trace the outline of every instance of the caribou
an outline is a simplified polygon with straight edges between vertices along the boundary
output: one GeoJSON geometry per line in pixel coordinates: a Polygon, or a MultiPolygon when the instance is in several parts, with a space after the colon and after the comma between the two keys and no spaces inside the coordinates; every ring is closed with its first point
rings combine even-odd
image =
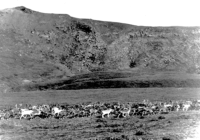
{"type": "Polygon", "coordinates": [[[130,104],[127,109],[126,107],[125,110],[120,110],[120,112],[124,118],[125,117],[130,116],[131,108],[130,104]]]}
{"type": "Polygon", "coordinates": [[[21,113],[20,120],[21,120],[23,116],[23,119],[25,115],[29,115],[32,119],[33,116],[33,112],[35,112],[33,110],[25,109],[21,109],[21,113]]]}
{"type": "Polygon", "coordinates": [[[190,109],[191,104],[183,104],[183,106],[182,110],[184,111],[188,111],[189,107],[190,109]]]}
{"type": "Polygon", "coordinates": [[[184,111],[193,110],[199,110],[200,108],[200,101],[198,100],[192,101],[187,101],[155,102],[151,102],[147,100],[142,101],[144,102],[132,103],[121,103],[117,102],[109,103],[105,103],[101,102],[85,104],[69,105],[49,104],[51,105],[45,104],[37,105],[17,104],[12,108],[0,109],[0,119],[19,118],[20,120],[24,118],[25,120],[28,116],[32,119],[37,116],[40,118],[47,118],[51,116],[58,118],[65,116],[68,118],[81,117],[90,117],[95,116],[100,113],[102,118],[108,117],[108,119],[113,111],[113,115],[117,117],[118,116],[127,117],[133,115],[142,116],[146,115],[150,115],[162,113],[168,113],[171,111],[176,111],[178,112],[180,110],[184,111]]]}
{"type": "Polygon", "coordinates": [[[108,109],[106,110],[102,110],[102,117],[103,119],[106,114],[108,117],[109,118],[110,113],[115,111],[112,109],[108,109]]]}
{"type": "Polygon", "coordinates": [[[62,109],[57,108],[59,107],[53,107],[52,110],[54,116],[57,116],[55,115],[59,116],[62,111],[65,111],[62,109]]]}

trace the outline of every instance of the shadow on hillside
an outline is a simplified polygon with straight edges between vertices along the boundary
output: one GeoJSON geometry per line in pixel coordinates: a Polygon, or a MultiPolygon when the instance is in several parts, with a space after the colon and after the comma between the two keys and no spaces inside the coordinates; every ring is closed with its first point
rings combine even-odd
{"type": "Polygon", "coordinates": [[[19,91],[23,90],[27,91],[44,90],[64,90],[87,89],[108,88],[139,88],[166,87],[200,87],[200,80],[199,75],[195,75],[182,73],[153,73],[149,74],[145,73],[140,74],[124,72],[93,72],[95,73],[91,73],[74,76],[70,78],[66,79],[51,81],[49,81],[41,83],[36,83],[22,86],[15,89],[13,90],[15,91],[19,91]]]}

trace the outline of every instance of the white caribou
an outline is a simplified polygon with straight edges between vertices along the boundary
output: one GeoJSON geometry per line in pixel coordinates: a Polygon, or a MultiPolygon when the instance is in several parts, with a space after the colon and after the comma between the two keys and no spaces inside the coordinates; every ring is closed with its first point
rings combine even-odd
{"type": "Polygon", "coordinates": [[[23,116],[24,119],[24,115],[25,116],[29,115],[32,119],[33,116],[33,112],[35,112],[33,110],[25,109],[20,109],[21,111],[20,121],[21,120],[23,116]]]}
{"type": "Polygon", "coordinates": [[[125,117],[130,116],[131,108],[131,106],[127,106],[129,107],[124,109],[126,110],[120,110],[120,112],[124,118],[125,117]]]}
{"type": "Polygon", "coordinates": [[[59,107],[53,107],[52,109],[52,113],[55,117],[57,114],[57,116],[63,111],[65,110],[61,109],[57,108],[59,107]]]}
{"type": "Polygon", "coordinates": [[[109,109],[105,110],[102,110],[102,117],[103,119],[106,114],[109,118],[110,113],[114,111],[113,109],[109,109]]]}

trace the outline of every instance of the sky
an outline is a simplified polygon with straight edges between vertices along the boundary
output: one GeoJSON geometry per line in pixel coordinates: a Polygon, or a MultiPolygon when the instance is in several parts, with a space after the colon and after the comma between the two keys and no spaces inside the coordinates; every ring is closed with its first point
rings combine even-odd
{"type": "Polygon", "coordinates": [[[24,6],[33,10],[45,13],[49,13],[68,14],[73,17],[82,18],[92,19],[104,21],[110,21],[117,22],[126,23],[134,25],[149,26],[200,26],[200,0],[2,0],[0,6],[0,10],[11,8],[19,6],[24,6]]]}

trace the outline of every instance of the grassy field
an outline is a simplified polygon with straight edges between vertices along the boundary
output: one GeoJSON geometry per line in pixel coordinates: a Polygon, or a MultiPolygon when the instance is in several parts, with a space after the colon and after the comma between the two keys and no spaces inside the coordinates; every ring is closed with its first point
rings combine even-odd
{"type": "Polygon", "coordinates": [[[143,118],[138,118],[133,116],[125,118],[116,119],[112,118],[106,118],[104,119],[95,117],[83,118],[76,118],[70,119],[66,118],[62,119],[56,119],[52,118],[46,119],[21,120],[12,119],[8,120],[4,120],[0,121],[0,140],[40,140],[54,140],[52,139],[59,140],[102,140],[100,139],[109,140],[171,140],[183,140],[188,137],[192,137],[196,131],[195,128],[197,124],[200,120],[200,113],[195,111],[189,111],[187,112],[175,112],[169,114],[155,115],[143,118]]]}
{"type": "MultiPolygon", "coordinates": [[[[39,139],[46,140],[54,139],[63,140],[96,140],[110,140],[152,140],[183,140],[187,137],[192,137],[195,132],[195,128],[200,120],[200,111],[189,111],[185,112],[179,111],[181,112],[171,112],[168,114],[160,114],[148,116],[143,118],[132,116],[125,118],[111,118],[113,117],[103,119],[95,116],[92,117],[55,119],[56,118],[41,119],[37,118],[32,120],[20,120],[16,119],[0,120],[0,140],[35,140],[39,139]]],[[[120,88],[118,89],[98,89],[55,91],[22,92],[6,93],[0,93],[0,106],[3,107],[13,105],[17,103],[39,104],[48,103],[80,103],[89,101],[96,102],[96,101],[107,102],[117,101],[124,102],[139,102],[146,98],[152,101],[187,100],[200,99],[200,88],[125,88],[127,89],[120,88]]]]}
{"type": "Polygon", "coordinates": [[[132,102],[137,102],[145,100],[143,99],[148,99],[151,101],[159,101],[180,100],[187,100],[200,99],[200,88],[120,88],[114,89],[92,89],[76,90],[46,91],[23,92],[21,92],[0,93],[0,106],[10,105],[14,105],[17,103],[27,103],[31,104],[50,103],[78,103],[90,101],[94,102],[99,101],[106,102],[111,101],[132,102]]]}

